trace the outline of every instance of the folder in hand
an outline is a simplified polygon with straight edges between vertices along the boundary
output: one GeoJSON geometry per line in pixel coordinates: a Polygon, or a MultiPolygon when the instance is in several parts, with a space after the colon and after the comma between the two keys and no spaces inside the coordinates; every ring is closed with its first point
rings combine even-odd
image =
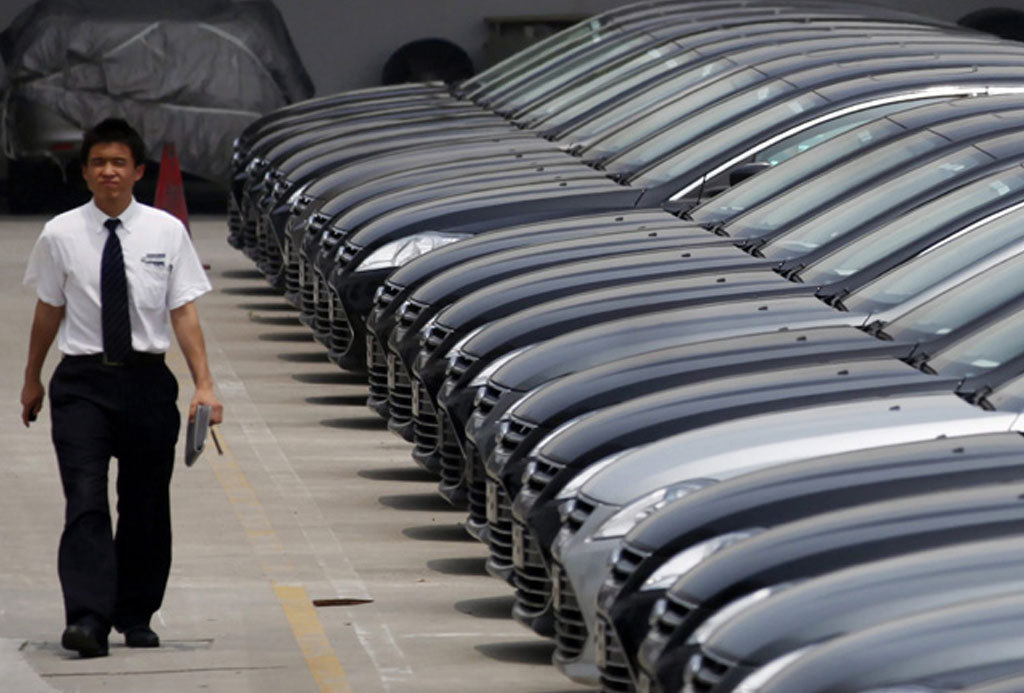
{"type": "Polygon", "coordinates": [[[207,405],[198,405],[194,419],[189,421],[186,429],[185,450],[185,466],[192,466],[203,450],[210,427],[211,406],[207,405]]]}

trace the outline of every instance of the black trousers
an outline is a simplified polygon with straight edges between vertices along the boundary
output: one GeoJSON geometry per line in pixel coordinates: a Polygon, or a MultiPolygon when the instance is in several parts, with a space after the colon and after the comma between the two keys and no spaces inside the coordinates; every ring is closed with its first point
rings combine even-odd
{"type": "Polygon", "coordinates": [[[176,403],[179,385],[163,361],[151,361],[122,366],[107,366],[96,361],[67,357],[58,366],[50,383],[52,432],[66,503],[65,523],[59,546],[58,571],[63,591],[67,624],[89,616],[120,630],[147,623],[162,602],[171,563],[171,535],[169,489],[180,419],[176,403]],[[116,532],[112,532],[108,495],[108,470],[111,456],[118,459],[116,532]]]}

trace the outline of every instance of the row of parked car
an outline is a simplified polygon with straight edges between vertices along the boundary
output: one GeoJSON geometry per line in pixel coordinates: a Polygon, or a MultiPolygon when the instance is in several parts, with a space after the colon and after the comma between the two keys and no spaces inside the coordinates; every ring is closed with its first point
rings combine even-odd
{"type": "Polygon", "coordinates": [[[460,85],[413,84],[343,93],[296,104],[256,120],[235,143],[229,237],[287,297],[339,367],[367,373],[368,405],[414,446],[413,459],[438,475],[441,495],[468,510],[467,530],[489,546],[488,572],[515,588],[514,618],[557,643],[554,662],[568,677],[609,691],[746,693],[1024,691],[1024,438],[1024,45],[884,8],[830,1],[654,0],[609,11],[545,40],[460,85]]]}

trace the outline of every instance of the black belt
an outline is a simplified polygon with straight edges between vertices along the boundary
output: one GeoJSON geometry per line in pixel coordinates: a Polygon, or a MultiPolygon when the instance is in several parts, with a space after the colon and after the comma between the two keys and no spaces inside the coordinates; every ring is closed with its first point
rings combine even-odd
{"type": "Polygon", "coordinates": [[[78,355],[65,355],[62,359],[74,362],[93,363],[116,367],[142,365],[151,365],[164,362],[165,354],[161,353],[141,352],[133,351],[122,361],[116,362],[108,361],[105,354],[101,353],[96,354],[78,355]]]}

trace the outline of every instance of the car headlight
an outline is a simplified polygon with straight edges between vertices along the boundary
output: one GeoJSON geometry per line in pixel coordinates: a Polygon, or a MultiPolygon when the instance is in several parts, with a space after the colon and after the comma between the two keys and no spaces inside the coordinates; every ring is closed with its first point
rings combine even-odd
{"type": "Polygon", "coordinates": [[[717,481],[710,479],[695,479],[659,489],[644,496],[631,503],[607,520],[594,535],[594,539],[606,539],[625,536],[630,530],[652,514],[663,508],[670,503],[686,496],[702,488],[712,485],[717,481]]]}
{"type": "Polygon", "coordinates": [[[401,267],[415,258],[454,242],[468,238],[468,234],[445,233],[428,231],[395,240],[385,244],[372,252],[354,271],[358,272],[401,267]]]}
{"type": "Polygon", "coordinates": [[[758,693],[773,677],[792,663],[819,645],[810,645],[790,652],[775,659],[760,667],[749,675],[734,689],[734,693],[758,693]]]}
{"type": "Polygon", "coordinates": [[[470,383],[470,387],[479,387],[485,385],[488,379],[500,368],[514,358],[534,347],[536,345],[528,345],[514,350],[494,359],[478,373],[470,383]]]}
{"type": "Polygon", "coordinates": [[[718,535],[690,547],[671,558],[660,567],[642,584],[640,591],[667,589],[678,579],[691,571],[704,561],[723,549],[765,531],[759,527],[747,529],[718,535]]]}

